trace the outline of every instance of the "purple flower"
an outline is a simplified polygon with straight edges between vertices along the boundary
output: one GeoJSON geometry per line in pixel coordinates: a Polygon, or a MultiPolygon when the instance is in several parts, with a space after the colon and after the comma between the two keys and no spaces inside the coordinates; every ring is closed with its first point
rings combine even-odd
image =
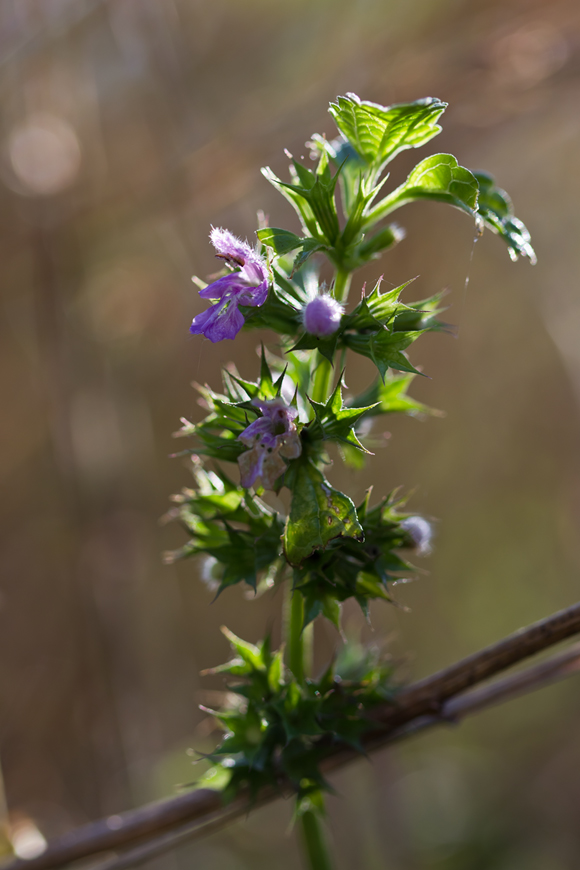
{"type": "Polygon", "coordinates": [[[273,489],[276,481],[286,469],[286,460],[294,459],[301,455],[302,448],[297,428],[294,421],[298,414],[296,409],[286,404],[281,397],[265,401],[254,399],[251,403],[258,408],[263,415],[250,424],[237,438],[250,449],[238,457],[242,486],[249,489],[260,476],[265,489],[273,489]]]}
{"type": "Polygon", "coordinates": [[[200,291],[199,295],[203,298],[218,300],[215,304],[195,317],[189,331],[195,334],[202,333],[214,343],[226,339],[233,339],[244,325],[244,318],[238,308],[239,304],[255,307],[263,305],[266,300],[268,292],[268,276],[265,261],[247,242],[242,241],[223,228],[213,228],[210,237],[219,258],[224,259],[226,263],[237,270],[220,278],[200,291]]]}
{"type": "Polygon", "coordinates": [[[309,333],[319,337],[327,337],[336,332],[340,324],[343,312],[343,308],[338,301],[328,295],[315,296],[303,309],[302,317],[305,330],[309,333]]]}

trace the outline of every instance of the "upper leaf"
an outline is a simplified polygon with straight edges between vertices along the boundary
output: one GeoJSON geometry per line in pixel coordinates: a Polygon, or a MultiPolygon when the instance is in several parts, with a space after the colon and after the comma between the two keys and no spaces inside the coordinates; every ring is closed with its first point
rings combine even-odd
{"type": "Polygon", "coordinates": [[[496,186],[493,177],[487,173],[479,172],[474,174],[479,184],[478,214],[483,220],[485,225],[504,239],[508,245],[508,249],[511,259],[516,260],[520,254],[529,258],[532,264],[536,264],[536,255],[531,243],[531,237],[524,223],[514,216],[512,201],[506,191],[496,186]]]}
{"type": "Polygon", "coordinates": [[[449,154],[436,154],[427,158],[414,167],[405,182],[377,204],[368,214],[366,220],[368,225],[375,223],[403,205],[417,200],[428,199],[439,201],[455,206],[471,215],[475,214],[478,200],[479,186],[476,178],[468,169],[459,165],[455,157],[449,154]]]}
{"type": "Polygon", "coordinates": [[[436,122],[448,104],[434,98],[425,98],[412,103],[395,105],[387,107],[371,102],[363,101],[355,94],[350,93],[343,97],[338,97],[336,103],[331,103],[329,109],[340,131],[369,166],[378,172],[402,150],[418,147],[426,143],[440,132],[441,128],[436,122]]]}

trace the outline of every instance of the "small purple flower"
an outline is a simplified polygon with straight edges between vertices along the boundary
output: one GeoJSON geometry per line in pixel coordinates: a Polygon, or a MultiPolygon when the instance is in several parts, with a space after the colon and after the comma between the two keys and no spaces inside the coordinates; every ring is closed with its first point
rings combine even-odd
{"type": "Polygon", "coordinates": [[[327,337],[335,333],[340,325],[343,312],[343,308],[338,301],[328,295],[315,296],[303,309],[302,317],[305,330],[309,333],[319,337],[327,337]]]}
{"type": "Polygon", "coordinates": [[[237,438],[250,449],[238,456],[242,486],[249,489],[260,476],[265,489],[274,489],[275,482],[286,469],[286,460],[294,459],[301,455],[302,448],[297,428],[294,421],[298,414],[296,409],[286,404],[281,397],[265,401],[254,399],[251,403],[258,408],[263,415],[250,424],[237,438]]]}
{"type": "Polygon", "coordinates": [[[430,523],[421,516],[410,516],[403,520],[400,525],[409,535],[414,543],[418,555],[428,555],[431,551],[431,543],[433,535],[433,529],[430,523]]]}
{"type": "Polygon", "coordinates": [[[215,304],[195,317],[189,331],[195,334],[202,333],[214,343],[226,339],[234,339],[244,324],[244,318],[238,308],[239,304],[255,307],[263,306],[268,294],[268,276],[265,262],[259,254],[246,242],[241,241],[224,228],[212,228],[210,239],[216,250],[216,255],[237,270],[218,279],[199,292],[200,297],[218,300],[215,304]]]}

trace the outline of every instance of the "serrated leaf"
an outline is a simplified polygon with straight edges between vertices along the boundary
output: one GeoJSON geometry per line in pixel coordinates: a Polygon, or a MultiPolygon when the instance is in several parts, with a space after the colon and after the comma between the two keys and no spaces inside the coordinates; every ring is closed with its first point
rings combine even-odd
{"type": "Polygon", "coordinates": [[[228,640],[231,646],[242,660],[257,670],[264,670],[264,663],[262,659],[261,651],[259,647],[241,639],[224,626],[221,630],[224,635],[228,640]]]}
{"type": "Polygon", "coordinates": [[[333,488],[310,460],[304,458],[296,467],[291,507],[284,534],[284,550],[287,561],[292,565],[299,565],[317,549],[324,549],[330,540],[339,536],[345,536],[362,540],[363,532],[357,517],[354,504],[349,497],[333,488]]]}
{"type": "Polygon", "coordinates": [[[469,170],[459,165],[455,157],[449,154],[436,154],[425,159],[412,170],[405,182],[371,209],[366,218],[367,226],[375,223],[403,205],[419,200],[432,200],[448,203],[474,216],[477,205],[479,186],[477,180],[469,170]]]}
{"type": "Polygon", "coordinates": [[[345,333],[342,340],[345,345],[361,355],[365,356],[374,362],[383,380],[388,368],[421,374],[408,360],[403,351],[426,330],[422,330],[410,332],[391,332],[385,329],[369,335],[361,335],[345,333]]]}
{"type": "Polygon", "coordinates": [[[329,109],[340,131],[370,168],[379,171],[402,150],[419,147],[427,142],[442,130],[436,122],[448,104],[434,98],[425,98],[412,103],[395,105],[386,107],[375,103],[360,100],[357,95],[350,93],[343,97],[338,97],[336,103],[331,103],[329,109]]]}
{"type": "Polygon", "coordinates": [[[297,350],[306,350],[317,349],[332,365],[339,338],[339,330],[329,337],[318,337],[310,333],[304,333],[298,340],[287,352],[293,352],[297,350]]]}
{"type": "Polygon", "coordinates": [[[339,441],[357,448],[365,453],[369,453],[360,443],[355,433],[356,424],[365,413],[372,410],[372,406],[356,408],[343,404],[341,383],[340,379],[333,392],[325,404],[309,400],[315,412],[315,420],[307,427],[305,431],[310,439],[333,440],[339,441]]]}
{"type": "Polygon", "coordinates": [[[535,252],[531,244],[531,238],[529,232],[523,223],[515,216],[511,199],[505,190],[497,187],[492,176],[481,171],[474,174],[479,186],[478,214],[486,226],[504,239],[508,246],[508,250],[512,259],[516,260],[520,254],[529,258],[531,263],[535,264],[537,260],[535,252]]]}
{"type": "Polygon", "coordinates": [[[368,390],[349,401],[349,405],[354,408],[372,405],[371,409],[366,412],[367,418],[381,414],[402,413],[412,416],[433,415],[440,415],[441,413],[413,399],[407,395],[407,391],[416,375],[412,373],[402,375],[388,372],[383,382],[379,380],[375,381],[368,390]]]}

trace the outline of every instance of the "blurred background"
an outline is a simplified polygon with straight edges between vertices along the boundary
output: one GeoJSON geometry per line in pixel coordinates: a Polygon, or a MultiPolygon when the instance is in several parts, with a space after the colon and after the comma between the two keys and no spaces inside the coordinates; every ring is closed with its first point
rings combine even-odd
{"type": "MultiPolygon", "coordinates": [[[[475,245],[473,224],[462,213],[431,203],[407,207],[397,216],[409,231],[406,241],[355,280],[353,291],[382,272],[393,286],[418,274],[409,300],[449,288],[447,319],[457,325],[457,336],[428,335],[412,347],[412,358],[430,377],[414,384],[414,396],[447,413],[442,418],[387,420],[385,446],[361,473],[334,466],[329,478],[357,499],[372,481],[378,495],[400,485],[413,492],[411,507],[436,519],[436,548],[420,580],[397,591],[405,610],[376,605],[370,631],[354,608],[345,607],[345,623],[352,636],[388,637],[391,651],[410,678],[424,675],[580,597],[580,294],[579,290],[580,8],[574,0],[313,0],[212,0],[4,0],[0,5],[0,228],[2,439],[1,451],[0,756],[11,823],[26,844],[159,797],[196,778],[195,751],[210,749],[214,737],[197,706],[223,685],[197,675],[229,656],[221,625],[254,642],[270,627],[279,638],[281,597],[270,593],[252,603],[236,588],[212,604],[195,561],[164,568],[160,554],[185,540],[178,527],[158,525],[170,495],[190,482],[182,460],[169,460],[179,416],[200,417],[191,380],[219,385],[218,368],[233,357],[245,377],[257,376],[256,332],[216,345],[187,334],[191,318],[205,306],[189,278],[217,270],[207,236],[211,223],[252,239],[259,207],[275,225],[298,229],[293,212],[258,173],[263,164],[285,174],[284,146],[299,157],[312,132],[335,134],[327,102],[347,90],[383,104],[433,96],[449,101],[442,134],[425,149],[403,154],[393,166],[393,187],[420,158],[435,150],[453,152],[462,164],[494,173],[532,233],[540,263],[510,263],[504,243],[487,232],[475,245]]],[[[580,850],[580,684],[571,680],[471,720],[362,760],[335,776],[329,818],[341,870],[570,870],[578,867],[580,850]]],[[[155,868],[300,868],[288,802],[279,802],[218,834],[157,860],[155,868]]],[[[315,628],[321,658],[339,641],[329,627],[315,628]]],[[[361,364],[348,370],[349,387],[364,386],[372,371],[361,364]]]]}

